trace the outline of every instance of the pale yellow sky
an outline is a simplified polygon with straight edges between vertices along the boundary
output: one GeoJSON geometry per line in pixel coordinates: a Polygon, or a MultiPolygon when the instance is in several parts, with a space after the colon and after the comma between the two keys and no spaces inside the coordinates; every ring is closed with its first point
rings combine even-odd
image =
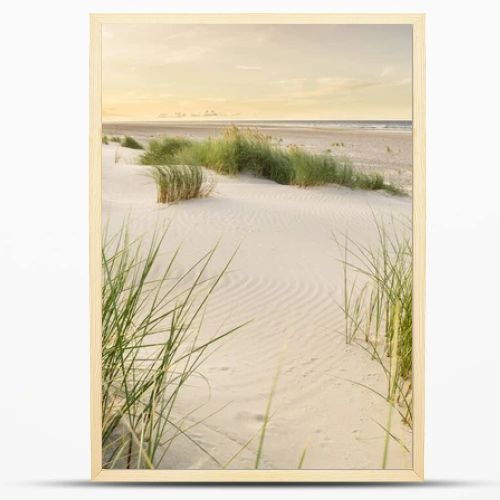
{"type": "Polygon", "coordinates": [[[103,27],[102,95],[104,120],[235,119],[307,119],[316,120],[381,119],[410,120],[412,113],[412,30],[411,25],[179,25],[157,24],[108,24],[103,27]]]}

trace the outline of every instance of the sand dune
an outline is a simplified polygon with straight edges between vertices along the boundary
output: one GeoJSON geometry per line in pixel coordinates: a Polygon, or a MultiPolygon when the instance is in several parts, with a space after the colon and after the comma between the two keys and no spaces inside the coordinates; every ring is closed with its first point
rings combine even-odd
{"type": "MultiPolygon", "coordinates": [[[[410,192],[412,188],[412,130],[332,128],[317,126],[287,126],[271,125],[261,122],[257,126],[261,132],[278,140],[284,146],[295,144],[312,153],[323,153],[327,150],[336,155],[348,157],[356,167],[366,172],[377,172],[383,174],[386,180],[410,192]]],[[[149,139],[168,136],[181,136],[198,140],[221,135],[229,123],[206,122],[198,123],[129,122],[103,123],[103,132],[109,135],[130,135],[146,144],[149,139]]]]}
{"type": "MultiPolygon", "coordinates": [[[[335,185],[303,189],[245,175],[217,178],[217,186],[210,198],[185,201],[176,205],[162,206],[157,204],[154,184],[145,174],[146,167],[133,164],[138,153],[112,144],[103,148],[103,220],[111,232],[118,230],[127,217],[132,233],[152,233],[157,225],[169,225],[165,253],[182,244],[178,267],[187,266],[220,241],[212,267],[215,271],[221,268],[239,246],[230,270],[211,299],[207,310],[203,334],[210,337],[222,327],[251,322],[222,344],[201,369],[211,383],[210,399],[203,383],[194,381],[179,403],[183,413],[205,402],[204,406],[192,418],[194,422],[219,409],[225,407],[193,431],[193,437],[224,464],[260,429],[273,378],[281,359],[281,370],[260,468],[296,468],[303,450],[307,447],[304,468],[381,468],[384,433],[376,423],[385,423],[388,410],[384,400],[346,380],[351,379],[384,392],[386,380],[379,368],[360,347],[346,345],[343,335],[343,315],[337,304],[342,300],[343,277],[339,251],[331,234],[348,232],[351,238],[365,244],[377,241],[373,217],[411,217],[411,199],[378,192],[355,191],[335,185]]],[[[178,439],[163,466],[169,468],[211,468],[219,466],[188,440],[178,439]]],[[[410,455],[392,442],[388,462],[390,469],[411,467],[410,455]]],[[[252,468],[256,445],[256,439],[231,463],[230,468],[252,468]]],[[[395,418],[393,430],[411,449],[411,432],[395,418]]]]}

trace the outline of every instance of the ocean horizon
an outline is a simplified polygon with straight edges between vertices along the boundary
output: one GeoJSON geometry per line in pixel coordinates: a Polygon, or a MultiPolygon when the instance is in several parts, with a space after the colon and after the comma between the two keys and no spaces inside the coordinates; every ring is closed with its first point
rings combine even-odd
{"type": "Polygon", "coordinates": [[[224,119],[218,120],[172,119],[170,120],[139,120],[135,121],[127,120],[120,121],[108,120],[103,120],[103,124],[114,125],[136,124],[157,126],[160,125],[175,125],[179,126],[186,125],[196,125],[227,126],[232,124],[244,126],[275,127],[340,128],[367,129],[387,129],[412,130],[412,120],[263,120],[247,119],[234,120],[224,119]]]}

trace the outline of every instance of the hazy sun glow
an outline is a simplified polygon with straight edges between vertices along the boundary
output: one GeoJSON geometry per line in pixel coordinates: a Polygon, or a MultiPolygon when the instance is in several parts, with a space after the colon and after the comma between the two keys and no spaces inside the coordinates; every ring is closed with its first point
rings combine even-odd
{"type": "Polygon", "coordinates": [[[392,119],[401,120],[412,119],[412,25],[187,25],[155,24],[108,24],[103,26],[102,96],[103,120],[250,119],[392,119]]]}

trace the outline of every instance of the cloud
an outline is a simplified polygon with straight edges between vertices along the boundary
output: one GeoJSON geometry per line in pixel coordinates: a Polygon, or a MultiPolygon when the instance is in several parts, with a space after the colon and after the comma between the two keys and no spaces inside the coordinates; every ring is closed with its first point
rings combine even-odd
{"type": "Polygon", "coordinates": [[[182,111],[168,112],[163,112],[156,115],[156,119],[162,119],[175,118],[177,119],[182,118],[197,117],[197,118],[201,117],[205,118],[229,116],[229,115],[222,113],[216,111],[212,109],[205,109],[204,111],[196,112],[190,112],[190,113],[182,111]]]}
{"type": "Polygon", "coordinates": [[[362,80],[364,79],[333,77],[328,76],[314,79],[300,78],[292,78],[269,82],[276,87],[277,92],[269,94],[266,98],[259,98],[258,101],[285,101],[289,99],[300,100],[309,103],[319,98],[361,90],[377,86],[381,84],[381,82],[371,79],[362,80]]]}
{"type": "Polygon", "coordinates": [[[391,66],[387,66],[385,67],[384,67],[381,73],[381,77],[385,77],[390,75],[394,73],[394,68],[391,66]]]}
{"type": "Polygon", "coordinates": [[[176,118],[183,118],[187,116],[189,116],[184,112],[177,111],[175,112],[165,112],[159,113],[156,117],[157,119],[176,118]]]}
{"type": "Polygon", "coordinates": [[[224,97],[204,97],[199,99],[200,101],[209,102],[227,102],[228,99],[224,97]]]}
{"type": "Polygon", "coordinates": [[[411,85],[412,83],[412,78],[407,77],[409,78],[404,78],[400,80],[399,80],[392,85],[396,86],[402,86],[411,85]]]}
{"type": "Polygon", "coordinates": [[[269,95],[266,100],[285,101],[288,99],[302,99],[307,100],[336,95],[338,95],[373,87],[380,85],[380,82],[375,80],[366,80],[351,78],[329,77],[323,77],[313,80],[309,80],[301,78],[282,80],[271,82],[280,86],[279,92],[269,95]]]}
{"type": "Polygon", "coordinates": [[[184,47],[177,49],[171,49],[162,53],[151,54],[141,62],[144,65],[153,65],[159,66],[197,61],[210,52],[210,48],[199,46],[192,46],[188,47],[184,47]]]}
{"type": "Polygon", "coordinates": [[[256,70],[262,70],[262,67],[260,66],[254,66],[242,65],[238,65],[234,67],[239,70],[251,70],[249,71],[256,70]]]}
{"type": "Polygon", "coordinates": [[[291,79],[286,79],[274,81],[271,82],[271,84],[281,87],[285,91],[296,91],[302,89],[304,85],[307,80],[306,78],[289,78],[291,79]]]}
{"type": "Polygon", "coordinates": [[[337,79],[333,77],[323,77],[316,79],[316,82],[321,85],[325,85],[335,83],[337,79]]]}

